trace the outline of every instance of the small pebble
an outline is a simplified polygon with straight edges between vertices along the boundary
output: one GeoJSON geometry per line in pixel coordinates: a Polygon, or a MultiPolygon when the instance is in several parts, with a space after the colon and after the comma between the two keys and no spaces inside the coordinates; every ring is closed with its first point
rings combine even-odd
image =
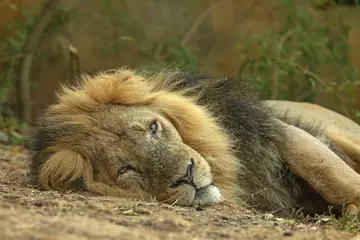
{"type": "Polygon", "coordinates": [[[121,212],[125,215],[133,216],[137,216],[139,214],[137,213],[131,209],[121,212]]]}
{"type": "Polygon", "coordinates": [[[203,207],[199,206],[197,206],[196,209],[196,211],[203,211],[205,209],[203,207]]]}
{"type": "Polygon", "coordinates": [[[35,202],[34,205],[38,207],[41,207],[45,205],[41,202],[35,202]]]}
{"type": "Polygon", "coordinates": [[[274,215],[269,213],[265,213],[264,215],[264,219],[266,220],[270,220],[274,218],[274,215]]]}

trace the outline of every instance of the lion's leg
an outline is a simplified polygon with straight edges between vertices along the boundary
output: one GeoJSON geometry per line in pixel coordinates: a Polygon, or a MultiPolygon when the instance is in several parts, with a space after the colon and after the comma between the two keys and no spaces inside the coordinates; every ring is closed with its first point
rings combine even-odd
{"type": "Polygon", "coordinates": [[[354,209],[360,199],[360,175],[358,174],[325,145],[315,138],[303,130],[285,123],[279,120],[275,120],[285,129],[285,133],[287,138],[282,149],[287,156],[287,163],[292,171],[297,175],[309,183],[313,189],[319,193],[329,204],[337,208],[341,208],[346,205],[348,210],[354,209]]]}
{"type": "Polygon", "coordinates": [[[337,132],[330,132],[330,130],[327,134],[330,139],[338,146],[354,161],[355,165],[355,169],[359,174],[360,172],[360,140],[356,140],[337,132]]]}

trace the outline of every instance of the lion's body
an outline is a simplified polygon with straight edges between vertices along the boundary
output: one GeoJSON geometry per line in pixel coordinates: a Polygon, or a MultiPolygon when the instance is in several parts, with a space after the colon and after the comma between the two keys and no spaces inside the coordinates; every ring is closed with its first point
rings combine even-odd
{"type": "MultiPolygon", "coordinates": [[[[282,129],[276,124],[270,108],[264,106],[258,98],[245,84],[228,79],[212,79],[206,76],[176,72],[146,73],[134,73],[125,69],[118,72],[101,74],[84,80],[80,86],[74,89],[65,88],[60,95],[59,102],[51,107],[41,119],[38,132],[35,138],[31,166],[32,179],[43,187],[49,189],[68,188],[80,181],[85,189],[101,194],[107,194],[125,197],[134,197],[129,193],[139,191],[139,196],[151,195],[161,199],[163,194],[168,193],[165,185],[160,188],[160,182],[141,184],[141,187],[124,189],[124,183],[116,185],[116,181],[109,178],[111,170],[105,171],[103,165],[107,165],[114,156],[125,155],[129,158],[139,159],[135,164],[146,165],[150,158],[144,157],[150,154],[152,159],[160,159],[161,163],[148,167],[147,171],[153,171],[157,178],[171,179],[164,173],[180,171],[177,155],[172,151],[186,151],[180,156],[188,156],[195,159],[195,165],[204,169],[194,168],[195,184],[212,180],[219,189],[223,197],[241,204],[245,203],[258,209],[276,211],[282,210],[289,211],[302,206],[307,213],[327,211],[327,203],[303,181],[292,173],[286,165],[286,156],[280,149],[286,139],[282,129]],[[130,144],[124,146],[125,140],[117,145],[105,138],[100,131],[113,132],[112,128],[118,124],[117,128],[120,133],[124,122],[133,119],[137,120],[136,115],[125,118],[118,117],[122,114],[129,115],[129,111],[153,112],[163,119],[164,126],[180,136],[181,140],[177,138],[161,143],[167,156],[149,147],[131,156],[131,151],[125,151],[133,145],[134,149],[144,146],[152,146],[150,142],[141,142],[137,136],[130,144]],[[208,175],[208,166],[212,175],[196,181],[197,174],[208,175]],[[120,187],[119,194],[111,194],[114,188],[120,187]],[[184,146],[179,148],[173,148],[174,144],[184,146]],[[115,148],[123,149],[116,153],[115,148]],[[138,106],[146,109],[139,111],[138,106]],[[172,164],[164,164],[168,160],[172,164]]],[[[320,127],[281,116],[276,116],[281,120],[304,129],[327,145],[346,162],[351,165],[350,160],[326,136],[320,127]]],[[[213,202],[217,201],[216,190],[210,186],[203,194],[196,192],[199,196],[184,204],[213,202]]],[[[141,177],[144,181],[155,177],[141,177]]]]}

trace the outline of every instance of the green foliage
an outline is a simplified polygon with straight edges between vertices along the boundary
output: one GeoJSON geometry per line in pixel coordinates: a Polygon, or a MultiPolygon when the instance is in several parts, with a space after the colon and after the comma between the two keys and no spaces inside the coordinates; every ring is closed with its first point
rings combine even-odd
{"type": "Polygon", "coordinates": [[[19,63],[20,58],[21,58],[24,45],[34,20],[33,16],[28,14],[24,11],[24,19],[21,21],[14,21],[7,23],[1,33],[0,44],[0,59],[4,59],[2,60],[0,68],[3,69],[0,73],[0,113],[3,111],[8,100],[8,96],[11,88],[15,86],[17,75],[17,71],[19,63]]]}
{"type": "Polygon", "coordinates": [[[355,111],[355,116],[358,118],[360,118],[360,111],[358,110],[355,111]]]}
{"type": "MultiPolygon", "coordinates": [[[[324,92],[334,95],[350,116],[353,110],[345,109],[353,102],[355,93],[355,86],[360,84],[350,60],[347,40],[343,37],[347,35],[348,29],[340,25],[338,31],[334,31],[334,27],[323,24],[313,17],[308,10],[296,4],[291,0],[283,0],[276,5],[279,12],[286,13],[286,25],[281,33],[271,33],[254,36],[248,41],[239,43],[239,48],[244,50],[243,54],[250,57],[242,74],[246,74],[249,80],[263,93],[265,98],[271,98],[312,102],[317,92],[324,92]],[[322,80],[320,76],[323,70],[331,68],[331,79],[322,80]]],[[[111,4],[111,0],[104,1],[103,10],[113,29],[109,35],[109,44],[105,47],[106,57],[110,54],[120,54],[130,46],[140,49],[140,60],[137,64],[141,66],[161,67],[169,65],[174,65],[181,68],[199,69],[201,60],[199,57],[201,50],[195,46],[181,45],[181,36],[174,39],[166,39],[161,42],[152,42],[146,38],[145,28],[124,13],[120,14],[111,4]]]]}
{"type": "Polygon", "coordinates": [[[316,214],[314,216],[304,215],[303,211],[298,211],[294,214],[294,218],[289,220],[294,220],[294,226],[299,223],[303,223],[309,226],[313,225],[314,227],[324,229],[335,229],[341,231],[345,231],[353,233],[360,233],[360,221],[359,217],[355,214],[347,212],[343,206],[340,216],[338,214],[334,214],[333,209],[335,208],[332,206],[328,206],[328,212],[320,215],[316,214]]]}
{"type": "MultiPolygon", "coordinates": [[[[9,91],[14,85],[16,80],[18,63],[23,53],[24,45],[28,36],[32,30],[38,17],[38,15],[31,11],[21,9],[17,9],[23,17],[21,20],[14,20],[6,24],[3,31],[1,32],[0,41],[0,57],[3,61],[0,62],[1,66],[0,67],[6,71],[0,71],[0,109],[7,100],[9,91]]],[[[70,16],[73,12],[72,10],[62,6],[59,6],[55,12],[50,22],[48,27],[44,33],[43,39],[50,38],[60,33],[63,26],[70,20],[70,16]]],[[[40,56],[47,56],[40,47],[42,45],[38,43],[36,53],[41,53],[40,56]]]]}
{"type": "Polygon", "coordinates": [[[62,34],[64,26],[71,20],[72,16],[79,14],[77,10],[67,6],[63,5],[58,5],[54,13],[50,22],[44,32],[43,38],[50,38],[56,35],[62,34]]]}
{"type": "Polygon", "coordinates": [[[20,123],[16,118],[8,117],[1,117],[0,115],[0,143],[2,143],[14,145],[23,145],[28,146],[30,142],[30,138],[22,133],[27,127],[27,125],[23,123],[20,123]]]}
{"type": "Polygon", "coordinates": [[[249,58],[244,72],[249,75],[249,80],[253,82],[256,86],[264,92],[266,98],[272,98],[303,101],[311,101],[315,93],[319,91],[333,94],[344,105],[351,103],[355,94],[354,87],[360,84],[355,71],[351,63],[347,41],[342,37],[347,35],[348,29],[344,26],[337,32],[327,26],[316,19],[305,9],[298,5],[294,4],[292,0],[283,0],[283,4],[279,10],[287,13],[286,25],[283,31],[279,33],[272,33],[259,36],[255,36],[247,42],[239,44],[239,48],[244,49],[245,53],[249,58]],[[320,77],[321,71],[330,67],[332,78],[325,81],[320,77]],[[345,95],[350,97],[345,99],[340,95],[345,95]]]}
{"type": "Polygon", "coordinates": [[[352,214],[347,212],[344,207],[343,207],[341,215],[337,218],[336,219],[335,214],[332,213],[333,206],[329,206],[329,218],[327,224],[328,227],[334,228],[340,231],[345,231],[355,233],[359,233],[360,231],[360,221],[357,215],[352,214]]]}
{"type": "Polygon", "coordinates": [[[119,54],[128,47],[128,44],[135,44],[139,50],[139,52],[141,59],[138,65],[142,66],[159,68],[164,66],[173,65],[180,68],[198,69],[200,60],[197,56],[199,51],[197,47],[186,44],[184,45],[181,44],[181,36],[176,39],[166,39],[161,42],[157,41],[155,42],[148,39],[145,32],[145,27],[135,21],[128,14],[122,13],[120,15],[118,9],[114,8],[111,0],[105,0],[103,3],[102,11],[111,25],[112,30],[108,37],[109,44],[105,45],[102,49],[104,56],[115,55],[119,54]]]}
{"type": "Polygon", "coordinates": [[[338,230],[342,231],[346,231],[354,233],[359,233],[360,231],[360,222],[357,216],[353,216],[350,214],[345,214],[345,213],[338,219],[334,219],[334,227],[338,230]]]}
{"type": "MultiPolygon", "coordinates": [[[[264,97],[300,101],[312,101],[317,92],[327,92],[335,96],[344,107],[351,104],[355,96],[354,88],[360,83],[350,61],[349,51],[345,37],[349,29],[341,25],[336,29],[321,23],[310,14],[308,10],[296,4],[291,0],[282,0],[277,5],[282,14],[286,13],[286,24],[280,33],[270,33],[252,37],[249,41],[239,42],[238,46],[248,58],[247,63],[242,73],[247,75],[249,80],[264,93],[264,97]],[[324,69],[331,69],[331,79],[324,80],[320,77],[324,69]]],[[[201,47],[181,43],[184,32],[160,41],[150,40],[144,26],[133,19],[130,15],[113,5],[116,1],[110,0],[103,0],[101,13],[95,16],[106,23],[106,29],[99,34],[109,43],[98,47],[106,57],[117,56],[131,47],[131,51],[138,55],[136,59],[141,59],[136,64],[141,67],[159,68],[170,65],[180,68],[196,69],[200,68],[201,47]]],[[[8,23],[0,34],[0,120],[5,121],[1,114],[9,110],[7,106],[8,97],[15,85],[20,61],[26,39],[32,30],[38,18],[38,13],[18,9],[14,6],[16,10],[21,12],[22,19],[8,23]]],[[[72,19],[84,17],[82,12],[59,5],[50,23],[43,36],[42,41],[63,34],[63,26],[72,19]]],[[[54,62],[59,60],[59,54],[47,52],[46,44],[38,43],[36,54],[47,61],[54,62]]],[[[10,129],[8,124],[0,123],[4,125],[1,129],[10,129]]],[[[0,130],[9,137],[11,131],[0,130]]],[[[360,112],[351,110],[360,119],[360,112]]],[[[21,129],[15,123],[15,129],[21,129]]],[[[37,84],[33,80],[32,87],[37,84]]],[[[85,13],[89,16],[93,14],[85,13]]]]}
{"type": "Polygon", "coordinates": [[[60,36],[64,35],[64,26],[71,20],[73,16],[77,16],[81,14],[76,10],[67,6],[62,5],[58,5],[48,25],[43,34],[41,41],[38,45],[37,55],[39,58],[49,62],[53,64],[56,64],[64,59],[60,58],[64,55],[60,53],[61,49],[57,49],[57,51],[52,50],[51,52],[46,49],[46,45],[40,44],[54,38],[60,36]]]}
{"type": "MultiPolygon", "coordinates": [[[[28,140],[27,137],[23,136],[19,133],[24,128],[24,124],[18,122],[15,118],[3,116],[5,112],[10,113],[6,115],[12,115],[7,103],[9,99],[9,95],[12,89],[16,87],[16,80],[18,77],[19,64],[22,56],[24,47],[26,40],[33,29],[39,16],[37,13],[27,10],[15,8],[23,16],[18,20],[14,20],[7,23],[2,30],[0,34],[0,118],[0,142],[3,142],[11,144],[27,144],[28,140]]],[[[51,38],[61,33],[63,27],[69,20],[74,11],[59,4],[49,24],[42,37],[41,41],[51,38]]],[[[41,42],[36,45],[35,55],[38,56],[45,57],[47,61],[57,58],[49,54],[43,49],[41,47],[41,42]]],[[[36,85],[36,82],[31,82],[31,86],[36,85]]]]}
{"type": "Polygon", "coordinates": [[[179,43],[175,41],[167,41],[169,42],[164,42],[160,44],[156,45],[155,44],[148,48],[143,48],[142,53],[145,58],[140,64],[147,66],[160,68],[165,66],[172,65],[179,68],[185,68],[194,70],[199,68],[199,63],[200,61],[196,53],[196,48],[188,45],[184,45],[184,46],[179,43]]]}

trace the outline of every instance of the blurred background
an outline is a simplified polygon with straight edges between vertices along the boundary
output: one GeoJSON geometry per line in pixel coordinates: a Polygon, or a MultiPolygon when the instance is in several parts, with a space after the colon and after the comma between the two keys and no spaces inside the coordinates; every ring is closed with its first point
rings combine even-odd
{"type": "Polygon", "coordinates": [[[313,102],[343,114],[360,123],[360,15],[359,0],[155,0],[0,0],[0,142],[20,144],[26,143],[26,129],[33,124],[41,111],[55,100],[54,91],[59,88],[59,83],[74,83],[79,73],[83,71],[92,72],[125,66],[136,67],[160,67],[169,65],[199,70],[215,76],[240,78],[250,82],[263,93],[263,98],[313,102]]]}

